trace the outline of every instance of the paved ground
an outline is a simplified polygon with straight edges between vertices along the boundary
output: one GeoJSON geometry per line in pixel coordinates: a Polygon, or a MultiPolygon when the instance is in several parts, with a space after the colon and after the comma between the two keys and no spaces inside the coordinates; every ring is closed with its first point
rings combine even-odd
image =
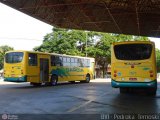
{"type": "Polygon", "coordinates": [[[74,83],[76,84],[67,83],[63,84],[63,83],[53,87],[48,86],[36,87],[31,86],[29,83],[18,83],[0,82],[0,114],[8,113],[11,114],[98,114],[121,113],[159,113],[160,109],[160,87],[158,82],[158,91],[156,96],[147,96],[144,94],[120,94],[118,89],[112,88],[110,84],[110,79],[97,79],[87,83],[74,83]]]}

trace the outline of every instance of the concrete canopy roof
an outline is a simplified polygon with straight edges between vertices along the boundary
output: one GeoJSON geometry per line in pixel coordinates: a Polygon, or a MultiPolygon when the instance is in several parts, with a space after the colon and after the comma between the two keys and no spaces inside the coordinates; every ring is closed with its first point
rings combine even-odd
{"type": "Polygon", "coordinates": [[[160,0],[0,0],[0,2],[5,4],[20,11],[40,20],[45,22],[56,27],[60,27],[65,28],[86,30],[103,32],[124,34],[137,35],[153,37],[160,37],[160,0]]]}

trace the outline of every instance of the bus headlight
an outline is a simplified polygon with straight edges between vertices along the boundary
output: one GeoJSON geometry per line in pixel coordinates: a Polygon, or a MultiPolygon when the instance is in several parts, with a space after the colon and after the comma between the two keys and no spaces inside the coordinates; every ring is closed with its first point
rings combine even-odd
{"type": "Polygon", "coordinates": [[[124,78],[120,79],[124,81],[126,79],[124,78]]]}

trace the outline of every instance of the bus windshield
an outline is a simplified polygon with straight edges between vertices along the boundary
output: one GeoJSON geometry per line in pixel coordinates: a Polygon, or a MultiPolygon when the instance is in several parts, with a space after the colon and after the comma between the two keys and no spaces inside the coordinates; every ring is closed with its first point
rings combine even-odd
{"type": "Polygon", "coordinates": [[[23,57],[23,52],[10,52],[12,53],[7,53],[5,56],[5,62],[8,63],[20,63],[22,61],[23,57]]]}
{"type": "Polygon", "coordinates": [[[142,60],[149,59],[151,55],[152,49],[152,45],[150,44],[124,44],[120,45],[115,45],[114,48],[115,55],[117,59],[122,60],[142,60]]]}

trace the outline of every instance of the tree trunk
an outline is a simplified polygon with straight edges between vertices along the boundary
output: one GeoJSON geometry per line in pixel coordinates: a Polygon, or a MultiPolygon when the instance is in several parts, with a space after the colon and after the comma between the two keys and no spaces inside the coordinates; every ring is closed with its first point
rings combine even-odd
{"type": "Polygon", "coordinates": [[[102,68],[103,72],[103,78],[105,78],[105,63],[104,63],[102,68]]]}
{"type": "Polygon", "coordinates": [[[105,78],[105,67],[103,65],[103,78],[105,78]]]}
{"type": "Polygon", "coordinates": [[[104,63],[102,68],[103,70],[103,78],[105,78],[105,71],[107,71],[108,67],[107,69],[108,65],[109,64],[104,63]]]}

